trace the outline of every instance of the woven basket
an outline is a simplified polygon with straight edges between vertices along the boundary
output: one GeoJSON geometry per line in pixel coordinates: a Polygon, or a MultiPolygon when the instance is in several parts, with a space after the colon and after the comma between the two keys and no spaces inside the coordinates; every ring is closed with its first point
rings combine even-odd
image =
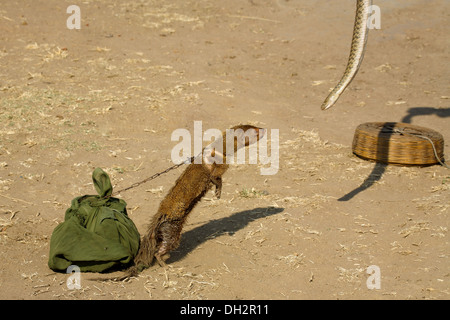
{"type": "Polygon", "coordinates": [[[404,123],[386,122],[372,122],[359,125],[356,129],[352,147],[353,153],[362,158],[384,163],[400,164],[407,165],[432,165],[439,162],[436,157],[431,142],[423,137],[428,137],[433,143],[437,154],[442,161],[444,161],[444,140],[442,135],[434,130],[414,125],[404,123]]]}

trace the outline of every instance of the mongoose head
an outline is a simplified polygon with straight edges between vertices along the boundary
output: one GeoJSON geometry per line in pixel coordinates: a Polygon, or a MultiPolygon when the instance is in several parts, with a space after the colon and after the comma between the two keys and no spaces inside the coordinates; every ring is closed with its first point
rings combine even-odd
{"type": "Polygon", "coordinates": [[[215,141],[206,147],[204,151],[208,150],[204,156],[205,163],[211,163],[219,161],[219,163],[224,163],[226,157],[235,155],[234,154],[237,150],[255,143],[265,135],[267,129],[260,128],[250,125],[238,125],[226,130],[223,134],[222,138],[215,141]]]}
{"type": "Polygon", "coordinates": [[[230,134],[235,136],[233,138],[234,142],[234,152],[241,148],[248,146],[256,142],[263,137],[266,131],[265,129],[256,127],[251,125],[238,125],[226,130],[224,137],[224,151],[226,147],[227,140],[229,141],[226,136],[230,134]]]}

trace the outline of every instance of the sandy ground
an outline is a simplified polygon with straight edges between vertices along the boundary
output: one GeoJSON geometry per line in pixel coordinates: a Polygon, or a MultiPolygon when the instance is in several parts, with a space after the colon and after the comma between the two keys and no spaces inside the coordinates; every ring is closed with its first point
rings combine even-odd
{"type": "MultiPolygon", "coordinates": [[[[0,299],[449,299],[449,255],[450,171],[442,166],[419,167],[381,166],[355,157],[350,148],[356,126],[367,121],[402,121],[431,128],[444,135],[447,159],[450,147],[449,26],[450,2],[420,0],[374,1],[381,9],[381,29],[371,31],[362,70],[333,109],[323,113],[319,105],[343,73],[349,49],[355,9],[354,0],[327,1],[293,0],[166,1],[146,0],[120,1],[80,1],[81,30],[69,30],[66,26],[68,1],[45,0],[21,1],[7,0],[0,9],[0,299]],[[180,127],[193,131],[194,121],[202,121],[203,128],[225,129],[241,122],[279,130],[279,169],[276,175],[262,176],[259,165],[234,165],[225,176],[222,199],[216,200],[211,192],[194,210],[185,227],[180,247],[170,256],[168,270],[154,266],[129,283],[93,281],[99,274],[81,274],[81,290],[69,290],[65,283],[69,275],[52,272],[47,265],[50,237],[74,197],[95,192],[90,177],[95,166],[105,169],[118,190],[171,166],[172,132],[180,127]],[[368,266],[379,266],[382,288],[370,290],[367,286],[368,266]]],[[[167,191],[182,171],[182,167],[121,195],[128,203],[129,214],[141,233],[167,191]]]]}

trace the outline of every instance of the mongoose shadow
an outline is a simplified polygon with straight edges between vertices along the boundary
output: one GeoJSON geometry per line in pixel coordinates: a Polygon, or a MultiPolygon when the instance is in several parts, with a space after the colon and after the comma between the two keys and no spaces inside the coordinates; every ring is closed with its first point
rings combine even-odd
{"type": "MultiPolygon", "coordinates": [[[[199,246],[209,240],[226,234],[231,235],[244,228],[250,223],[256,220],[274,215],[283,212],[284,208],[269,206],[236,212],[230,216],[225,217],[208,221],[201,225],[183,233],[181,236],[182,241],[179,247],[171,252],[170,257],[165,261],[169,264],[179,261],[186,257],[189,253],[193,251],[199,246]]],[[[101,281],[107,281],[111,280],[118,281],[128,280],[130,276],[128,275],[123,277],[103,278],[92,278],[88,280],[101,281]]],[[[113,268],[107,271],[107,273],[120,271],[120,269],[113,268]]]]}
{"type": "Polygon", "coordinates": [[[183,233],[181,237],[182,239],[181,244],[178,249],[173,251],[170,257],[167,261],[169,263],[173,263],[183,259],[187,255],[200,245],[213,238],[215,238],[226,234],[231,235],[244,228],[251,222],[256,220],[274,215],[284,211],[284,208],[276,207],[263,207],[249,210],[240,211],[235,213],[230,216],[218,219],[211,220],[202,225],[183,233]]]}

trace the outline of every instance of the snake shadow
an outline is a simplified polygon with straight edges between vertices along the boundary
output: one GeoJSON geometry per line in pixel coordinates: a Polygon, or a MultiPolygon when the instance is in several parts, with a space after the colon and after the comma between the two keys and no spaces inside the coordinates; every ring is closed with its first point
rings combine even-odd
{"type": "Polygon", "coordinates": [[[226,234],[228,235],[232,235],[247,226],[250,222],[277,214],[285,210],[284,208],[276,207],[263,207],[261,208],[254,208],[254,209],[237,212],[227,217],[211,220],[204,224],[182,234],[180,245],[177,250],[172,251],[170,257],[166,262],[169,264],[183,259],[188,254],[200,245],[209,240],[226,234]]]}
{"type": "MultiPolygon", "coordinates": [[[[372,171],[369,175],[360,186],[351,191],[337,200],[340,201],[349,201],[358,194],[366,190],[372,186],[381,179],[386,170],[388,164],[381,162],[376,162],[376,163],[372,171]]],[[[411,123],[414,117],[419,116],[434,115],[443,118],[450,117],[450,108],[419,107],[415,107],[408,109],[407,114],[402,118],[401,122],[406,123],[411,123]]],[[[386,147],[379,145],[377,147],[377,159],[382,159],[387,156],[381,151],[386,147]]],[[[380,132],[380,136],[383,131],[389,131],[389,123],[387,123],[380,132]]],[[[378,143],[382,143],[379,141],[382,139],[378,139],[378,143]]]]}
{"type": "Polygon", "coordinates": [[[414,107],[409,109],[407,115],[403,117],[401,121],[405,123],[410,123],[412,122],[412,118],[417,116],[434,115],[439,116],[437,117],[443,118],[450,117],[450,108],[445,108],[423,107],[414,107]]]}

